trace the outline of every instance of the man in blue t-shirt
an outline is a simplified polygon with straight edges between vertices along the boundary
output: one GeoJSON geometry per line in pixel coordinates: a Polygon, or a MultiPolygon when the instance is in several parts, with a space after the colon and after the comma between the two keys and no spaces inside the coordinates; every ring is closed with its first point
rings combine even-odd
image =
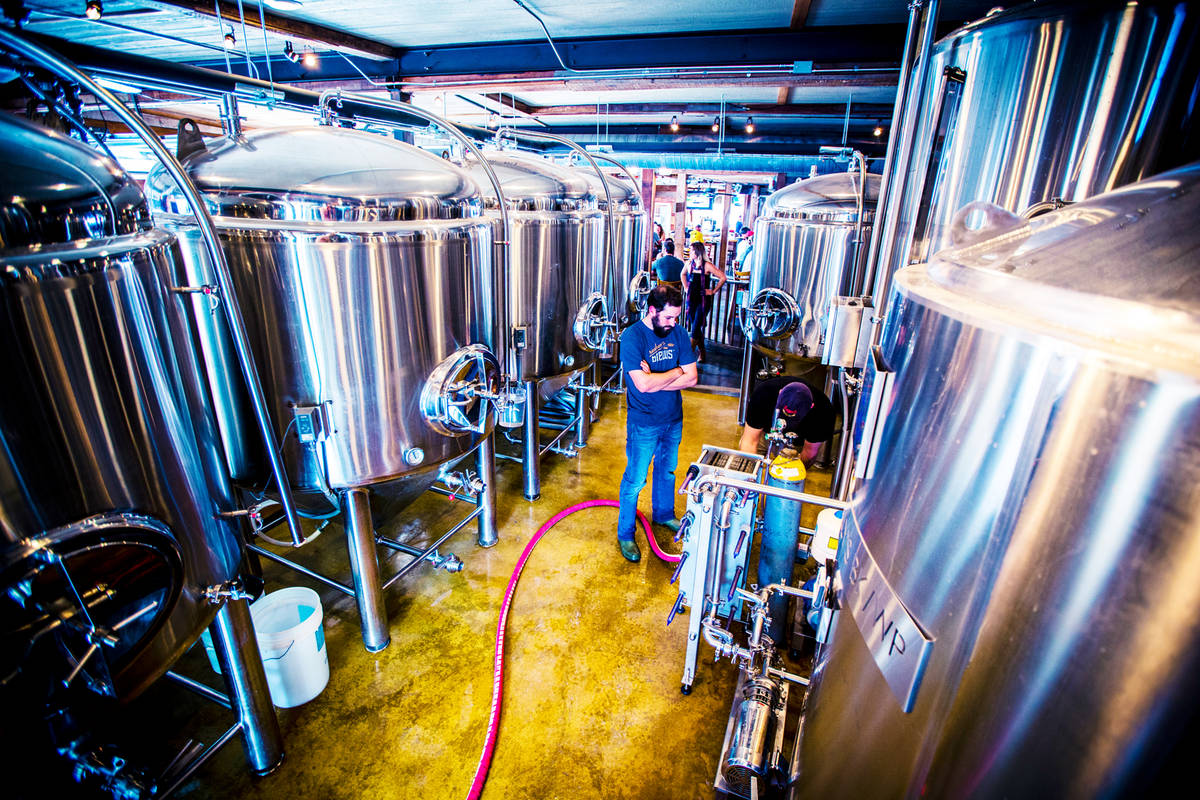
{"type": "Polygon", "coordinates": [[[683,298],[678,289],[661,283],[649,292],[646,315],[624,331],[620,341],[620,352],[627,385],[627,464],[620,486],[617,539],[622,555],[631,562],[640,561],[640,551],[634,539],[638,496],[646,482],[647,471],[653,461],[652,502],[652,521],[677,531],[679,524],[674,511],[677,452],[682,434],[682,399],[680,390],[694,386],[698,379],[696,360],[687,332],[677,325],[682,309],[683,298]]]}

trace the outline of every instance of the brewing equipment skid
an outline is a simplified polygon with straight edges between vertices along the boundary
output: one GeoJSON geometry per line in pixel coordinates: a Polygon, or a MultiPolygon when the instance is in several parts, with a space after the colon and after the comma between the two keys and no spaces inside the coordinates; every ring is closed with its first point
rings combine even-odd
{"type": "MultiPolygon", "coordinates": [[[[509,150],[486,150],[485,159],[497,177],[507,210],[508,230],[503,232],[494,186],[482,185],[489,216],[497,227],[495,239],[508,242],[507,285],[507,328],[496,332],[496,341],[504,344],[502,360],[506,374],[524,384],[523,455],[524,495],[532,501],[540,495],[540,456],[550,450],[573,456],[573,446],[557,447],[558,442],[573,426],[567,426],[548,445],[541,444],[539,410],[541,400],[568,386],[580,395],[598,388],[586,385],[586,375],[600,352],[610,349],[613,338],[612,304],[615,291],[612,272],[606,267],[605,214],[597,207],[597,197],[578,170],[556,164],[540,156],[509,150]]],[[[467,167],[478,179],[483,177],[484,164],[473,160],[467,167]]],[[[588,415],[580,412],[578,426],[581,430],[588,415]]]]}
{"type": "Polygon", "coordinates": [[[1089,797],[1156,794],[1155,770],[1190,767],[1194,709],[1200,701],[1196,535],[1200,528],[1200,285],[1196,282],[1200,165],[1190,165],[1049,213],[972,245],[942,251],[931,262],[897,272],[887,325],[868,379],[872,388],[857,466],[863,480],[845,520],[841,546],[841,605],[852,616],[837,625],[824,666],[815,673],[805,712],[796,796],[1089,797]]]}
{"type": "MultiPolygon", "coordinates": [[[[70,762],[65,775],[123,797],[151,796],[157,777],[138,770],[112,747],[123,706],[164,675],[211,623],[233,707],[240,719],[221,741],[241,731],[251,768],[265,775],[282,759],[281,741],[239,577],[244,556],[235,505],[194,339],[191,304],[178,291],[184,284],[176,237],[153,226],[144,197],[134,181],[100,151],[37,125],[2,113],[0,123],[0,310],[6,339],[2,354],[6,387],[0,411],[0,689],[6,711],[4,753],[22,765],[11,776],[10,790],[22,795],[26,777],[38,781],[38,794],[56,794],[55,770],[42,771],[55,752],[70,762]]],[[[118,102],[64,61],[2,30],[0,45],[85,86],[112,106],[118,102]]],[[[188,775],[212,750],[187,768],[188,775]]]]}
{"type": "Polygon", "coordinates": [[[681,692],[689,695],[697,675],[697,656],[701,641],[714,650],[715,659],[728,658],[740,669],[714,784],[718,791],[739,797],[778,796],[794,777],[785,754],[788,700],[792,684],[807,686],[807,679],[787,671],[782,657],[784,642],[772,640],[768,633],[774,620],[782,628],[784,609],[789,598],[811,603],[816,593],[788,585],[790,566],[780,571],[775,558],[761,555],[781,541],[787,558],[795,562],[797,532],[814,533],[798,526],[801,506],[807,503],[834,509],[844,509],[842,501],[803,493],[803,474],[789,475],[777,469],[793,465],[792,450],[772,462],[772,480],[763,483],[766,458],[705,444],[698,459],[690,467],[680,491],[688,495],[688,507],[676,536],[683,541],[683,551],[670,581],[680,590],[667,619],[667,626],[686,609],[688,628],[681,692]],[[761,552],[756,571],[749,573],[750,552],[761,552]],[[765,500],[763,517],[758,516],[760,498],[765,500]]]}
{"type": "MultiPolygon", "coordinates": [[[[354,587],[314,575],[358,600],[365,647],[375,652],[390,642],[381,590],[437,553],[435,548],[472,519],[478,519],[480,546],[495,543],[492,431],[496,405],[503,402],[499,362],[489,347],[498,319],[492,299],[505,291],[493,266],[492,225],[484,216],[479,186],[464,170],[419,149],[387,137],[333,126],[272,129],[243,136],[237,128],[235,107],[226,136],[213,142],[184,141],[186,173],[208,203],[233,274],[236,300],[245,311],[247,332],[264,377],[266,395],[291,483],[309,514],[327,516],[338,509],[344,514],[354,587]],[[430,548],[419,550],[375,534],[369,496],[399,509],[441,477],[457,495],[476,500],[476,509],[430,548]],[[375,541],[415,557],[385,582],[381,582],[375,541]],[[476,468],[451,473],[454,464],[475,450],[476,468]]],[[[246,409],[226,371],[227,333],[219,318],[211,317],[203,339],[209,377],[233,475],[247,488],[259,485],[264,454],[246,446],[246,409]]],[[[148,175],[147,186],[156,220],[179,233],[191,284],[209,285],[209,257],[198,245],[192,216],[160,170],[148,175]]],[[[270,550],[252,545],[257,554],[296,567],[270,550]]]]}

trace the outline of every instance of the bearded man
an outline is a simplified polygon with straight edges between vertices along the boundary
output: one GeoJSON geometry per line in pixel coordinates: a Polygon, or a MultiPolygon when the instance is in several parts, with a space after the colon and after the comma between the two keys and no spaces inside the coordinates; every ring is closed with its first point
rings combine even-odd
{"type": "Polygon", "coordinates": [[[645,317],[625,330],[621,337],[620,351],[627,389],[627,463],[620,487],[617,538],[621,554],[632,563],[640,560],[640,551],[634,539],[638,496],[645,485],[648,470],[653,462],[652,498],[652,521],[677,532],[680,523],[675,515],[675,471],[682,432],[682,389],[694,386],[698,379],[696,360],[687,332],[677,325],[682,309],[683,298],[678,289],[661,283],[650,292],[645,317]]]}

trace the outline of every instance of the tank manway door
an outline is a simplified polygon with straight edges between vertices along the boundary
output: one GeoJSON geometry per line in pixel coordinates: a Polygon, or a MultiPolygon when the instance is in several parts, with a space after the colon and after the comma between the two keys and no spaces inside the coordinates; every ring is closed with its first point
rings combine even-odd
{"type": "Polygon", "coordinates": [[[741,312],[743,332],[752,341],[756,336],[768,339],[781,339],[791,335],[797,328],[801,320],[801,311],[795,299],[788,293],[776,288],[765,288],[757,293],[747,307],[743,307],[741,312]]]}
{"type": "Polygon", "coordinates": [[[611,341],[615,323],[609,319],[607,298],[601,293],[595,291],[583,303],[573,324],[573,333],[579,346],[590,351],[606,351],[606,347],[611,341]]]}
{"type": "Polygon", "coordinates": [[[426,422],[435,430],[445,435],[458,436],[469,433],[486,433],[495,406],[501,399],[499,392],[500,368],[497,360],[490,350],[480,345],[469,345],[458,350],[438,365],[426,381],[421,394],[420,407],[426,422]]]}

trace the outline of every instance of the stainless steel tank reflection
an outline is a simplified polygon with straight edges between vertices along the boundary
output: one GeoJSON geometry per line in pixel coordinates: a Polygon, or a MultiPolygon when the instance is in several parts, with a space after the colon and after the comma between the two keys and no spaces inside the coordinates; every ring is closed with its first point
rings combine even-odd
{"type": "MultiPolygon", "coordinates": [[[[124,703],[165,673],[215,618],[229,620],[219,592],[238,576],[242,553],[239,529],[220,515],[235,508],[197,352],[193,348],[191,309],[172,292],[179,283],[179,253],[174,236],[151,227],[149,211],[137,185],[114,162],[80,143],[3,113],[0,119],[0,322],[6,337],[0,356],[6,383],[0,414],[0,688],[15,719],[23,709],[62,728],[88,718],[97,694],[124,703]]],[[[281,754],[257,647],[250,642],[238,672],[262,691],[257,703],[270,729],[246,730],[246,737],[269,741],[255,766],[261,772],[274,767],[281,754]]]]}
{"type": "MultiPolygon", "coordinates": [[[[513,330],[496,333],[497,342],[507,342],[509,376],[522,381],[535,381],[572,373],[592,364],[606,330],[595,321],[606,320],[611,312],[611,281],[604,263],[604,217],[597,207],[597,200],[587,181],[574,169],[560,166],[538,156],[510,151],[483,151],[498,178],[508,207],[510,232],[508,320],[513,330]]],[[[478,163],[468,166],[482,188],[493,220],[497,221],[495,192],[478,163]]]]}
{"type": "Polygon", "coordinates": [[[598,207],[611,222],[613,253],[611,283],[610,308],[617,313],[619,323],[624,327],[641,317],[645,302],[644,293],[637,292],[633,286],[634,278],[647,269],[646,254],[646,214],[643,208],[640,188],[621,167],[602,168],[608,194],[598,175],[588,165],[580,165],[576,168],[588,181],[597,200],[598,207]],[[611,215],[607,214],[610,200],[612,207],[611,215]]]}
{"type": "MultiPolygon", "coordinates": [[[[483,217],[478,187],[462,170],[417,148],[380,136],[335,127],[275,129],[221,140],[183,162],[192,180],[207,198],[226,253],[293,484],[312,491],[361,487],[407,479],[431,482],[438,466],[466,454],[492,427],[487,400],[452,397],[455,381],[472,380],[493,389],[498,375],[496,360],[485,346],[492,337],[491,226],[483,217]]],[[[248,415],[229,386],[224,329],[215,323],[206,338],[212,380],[235,476],[253,481],[264,474],[261,455],[246,451],[248,415]]],[[[211,284],[208,261],[175,186],[157,169],[148,176],[147,187],[156,219],[179,233],[193,284],[211,284]]]]}
{"type": "Polygon", "coordinates": [[[831,309],[836,296],[862,296],[866,281],[863,268],[879,187],[879,176],[868,173],[864,182],[858,171],[829,174],[798,181],[771,194],[755,224],[751,271],[745,329],[754,347],[772,357],[819,358],[829,326],[831,309]]]}
{"type": "Polygon", "coordinates": [[[1158,764],[1190,767],[1192,738],[1184,734],[1200,701],[1200,549],[1200,283],[1196,264],[1200,246],[1200,165],[1191,165],[1034,219],[1012,231],[897,272],[890,311],[863,405],[867,433],[857,462],[864,481],[854,496],[839,555],[844,615],[806,701],[798,794],[805,797],[1147,797],[1158,764]]]}
{"type": "Polygon", "coordinates": [[[880,231],[877,297],[885,298],[888,276],[902,266],[923,261],[950,243],[952,216],[971,201],[987,201],[1017,214],[1050,199],[1078,201],[1200,158],[1195,87],[1200,77],[1200,61],[1195,44],[1200,38],[1200,8],[1195,3],[1106,0],[1099,2],[1039,2],[1015,6],[961,28],[935,44],[925,86],[916,87],[923,104],[911,154],[896,165],[895,180],[904,182],[901,193],[888,192],[891,208],[880,231]]]}

